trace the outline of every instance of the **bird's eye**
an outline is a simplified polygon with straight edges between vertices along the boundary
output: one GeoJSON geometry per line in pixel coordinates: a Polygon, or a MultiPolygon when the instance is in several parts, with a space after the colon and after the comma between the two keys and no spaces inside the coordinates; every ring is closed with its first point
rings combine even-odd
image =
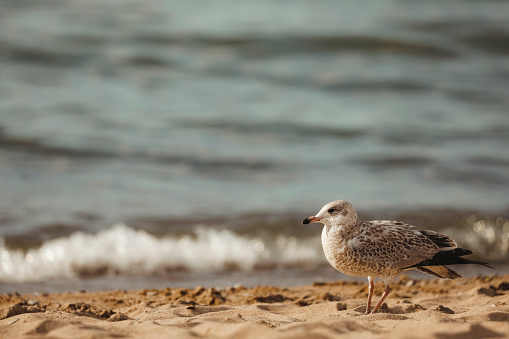
{"type": "Polygon", "coordinates": [[[335,212],[335,209],[334,208],[330,208],[329,210],[328,208],[328,212],[331,213],[335,212]]]}

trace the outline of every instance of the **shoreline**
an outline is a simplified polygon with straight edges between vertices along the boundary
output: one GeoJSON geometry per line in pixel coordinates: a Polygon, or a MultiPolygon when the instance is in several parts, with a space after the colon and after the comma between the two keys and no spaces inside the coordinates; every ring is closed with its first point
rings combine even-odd
{"type": "MultiPolygon", "coordinates": [[[[313,284],[289,287],[262,286],[248,287],[237,285],[222,289],[197,287],[191,288],[169,288],[126,291],[24,294],[14,293],[0,295],[0,335],[7,337],[26,337],[41,338],[50,337],[157,338],[168,336],[183,338],[232,338],[239,337],[254,338],[258,337],[273,338],[334,338],[351,335],[374,338],[402,338],[406,337],[443,338],[461,334],[467,337],[506,337],[509,332],[509,274],[499,276],[480,276],[458,280],[416,279],[404,275],[392,286],[392,291],[380,313],[364,316],[367,288],[367,282],[351,281],[317,282],[313,284]]],[[[383,282],[376,280],[374,300],[379,298],[383,290],[383,282]]]]}
{"type": "MultiPolygon", "coordinates": [[[[205,272],[201,273],[189,272],[168,272],[157,275],[109,276],[100,276],[84,278],[74,278],[27,282],[0,282],[0,294],[18,293],[27,294],[77,292],[81,291],[94,292],[106,292],[116,290],[141,290],[150,288],[163,289],[168,287],[175,288],[193,288],[198,285],[208,288],[225,288],[235,285],[242,285],[248,287],[252,287],[260,285],[267,285],[277,287],[293,287],[315,283],[329,283],[339,280],[351,282],[355,281],[363,283],[368,280],[364,277],[355,277],[342,274],[326,263],[314,268],[304,268],[300,267],[280,269],[271,269],[247,271],[205,272]]],[[[509,263],[489,263],[495,267],[495,271],[481,266],[473,265],[457,265],[453,268],[465,278],[472,278],[478,276],[494,276],[509,275],[509,263]]],[[[428,280],[437,278],[415,270],[404,272],[409,278],[417,280],[428,280]]]]}

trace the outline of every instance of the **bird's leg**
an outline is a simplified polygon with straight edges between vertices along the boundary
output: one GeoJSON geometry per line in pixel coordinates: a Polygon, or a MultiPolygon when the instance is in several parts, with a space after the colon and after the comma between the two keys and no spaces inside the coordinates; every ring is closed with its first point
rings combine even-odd
{"type": "Polygon", "coordinates": [[[390,285],[386,283],[385,285],[385,289],[383,294],[380,299],[371,313],[372,314],[376,312],[382,304],[385,298],[387,297],[391,290],[389,286],[390,285]]]}
{"type": "Polygon", "coordinates": [[[371,303],[373,290],[374,288],[373,278],[370,276],[368,276],[368,284],[369,282],[368,289],[368,298],[366,310],[365,315],[369,314],[371,303]]]}

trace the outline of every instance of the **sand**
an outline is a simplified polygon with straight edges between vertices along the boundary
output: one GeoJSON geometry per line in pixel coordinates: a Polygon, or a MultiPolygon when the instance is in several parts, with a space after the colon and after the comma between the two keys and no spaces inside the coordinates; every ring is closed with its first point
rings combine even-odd
{"type": "MultiPolygon", "coordinates": [[[[456,281],[442,280],[413,280],[403,275],[393,286],[393,290],[378,314],[364,315],[367,290],[367,283],[341,281],[288,288],[263,286],[249,288],[238,286],[221,289],[207,289],[200,287],[193,289],[168,288],[160,290],[62,293],[21,295],[17,294],[0,295],[0,338],[253,338],[463,338],[509,338],[509,275],[502,276],[469,278],[456,281]]],[[[383,292],[383,283],[377,281],[375,285],[375,300],[383,292]]]]}

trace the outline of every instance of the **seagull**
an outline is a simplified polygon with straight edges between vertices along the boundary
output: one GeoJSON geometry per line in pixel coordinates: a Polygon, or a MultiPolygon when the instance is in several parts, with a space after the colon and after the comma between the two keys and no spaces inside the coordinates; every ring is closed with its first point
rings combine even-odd
{"type": "Polygon", "coordinates": [[[414,226],[399,221],[385,220],[360,221],[352,204],[346,201],[338,200],[326,204],[315,216],[311,216],[303,220],[302,224],[320,223],[324,225],[322,233],[322,244],[327,261],[338,271],[348,275],[368,278],[368,297],[365,315],[370,313],[371,302],[374,285],[374,278],[381,278],[385,284],[385,289],[379,301],[371,312],[371,314],[376,312],[390,292],[390,285],[398,275],[405,271],[414,269],[444,279],[460,279],[461,275],[443,265],[472,264],[482,265],[494,269],[489,265],[483,262],[466,259],[461,257],[474,253],[467,249],[459,248],[454,240],[446,235],[429,230],[414,230],[414,226]]]}

